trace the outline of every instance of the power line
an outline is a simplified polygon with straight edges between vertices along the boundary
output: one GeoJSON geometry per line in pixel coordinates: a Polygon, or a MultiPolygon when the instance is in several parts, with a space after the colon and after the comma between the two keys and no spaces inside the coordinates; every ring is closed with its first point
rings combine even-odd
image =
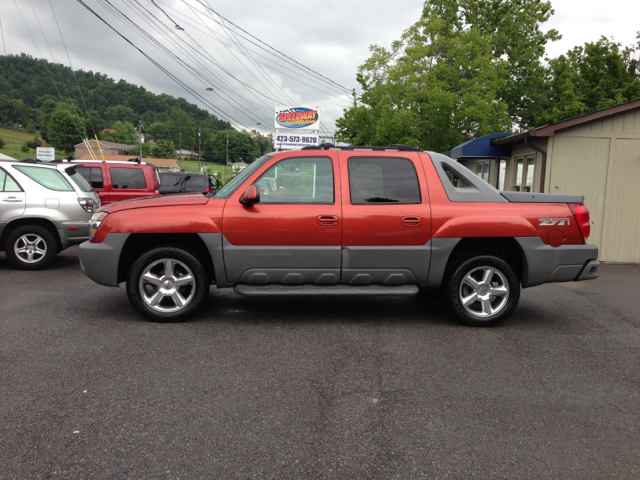
{"type": "Polygon", "coordinates": [[[199,94],[170,72],[147,54],[126,37],[119,32],[90,7],[82,0],[77,0],[77,1],[124,40],[138,51],[159,69],[177,83],[190,93],[201,100],[204,103],[209,106],[220,115],[228,121],[229,117],[238,125],[244,128],[250,129],[244,125],[233,117],[209,102],[199,94]]]}
{"type": "Polygon", "coordinates": [[[2,41],[4,50],[4,54],[5,56],[7,55],[6,50],[6,44],[4,38],[3,30],[2,26],[1,17],[0,19],[0,33],[2,37],[2,41]]]}
{"type": "MultiPolygon", "coordinates": [[[[144,37],[154,44],[166,54],[185,67],[190,70],[199,78],[201,83],[205,86],[211,85],[211,81],[204,76],[190,65],[182,58],[177,56],[166,47],[158,43],[158,41],[143,30],[124,14],[120,11],[116,9],[117,13],[125,18],[130,23],[134,29],[139,29],[144,37]]],[[[165,34],[163,30],[158,30],[158,26],[145,15],[140,16],[149,23],[152,29],[156,31],[168,41],[180,50],[180,46],[165,34]]],[[[230,105],[232,103],[226,98],[222,96],[217,92],[212,92],[230,105]]],[[[147,12],[163,27],[167,26],[159,20],[151,13],[144,9],[147,12]]],[[[193,49],[182,39],[176,36],[175,32],[172,32],[177,39],[189,48],[193,49]]],[[[224,85],[225,82],[216,75],[215,72],[208,71],[224,85]]],[[[236,96],[232,88],[228,87],[230,91],[230,96],[236,96]]],[[[245,107],[241,105],[236,106],[242,111],[245,107]]],[[[191,56],[188,51],[184,51],[184,55],[191,56]]],[[[196,62],[200,59],[192,57],[193,61],[196,62]]],[[[250,104],[244,97],[242,100],[250,104]]],[[[251,112],[246,115],[251,118],[251,112]]]]}
{"type": "Polygon", "coordinates": [[[13,0],[15,6],[18,11],[21,18],[33,42],[37,52],[39,56],[43,61],[48,74],[57,92],[71,119],[74,126],[78,132],[80,138],[84,137],[83,136],[74,119],[72,114],[58,88],[48,67],[47,62],[42,55],[32,34],[15,0],[13,0]]]}
{"type": "MultiPolygon", "coordinates": [[[[128,23],[131,27],[150,42],[155,45],[166,54],[187,69],[192,71],[195,76],[198,77],[203,85],[208,87],[212,82],[206,78],[198,71],[190,65],[182,58],[177,56],[153,37],[125,14],[110,3],[109,0],[101,0],[108,4],[107,9],[111,9],[113,14],[124,18],[124,22],[128,23]]],[[[180,46],[167,36],[162,30],[158,30],[158,26],[151,21],[145,14],[140,17],[149,23],[152,29],[159,33],[164,39],[171,43],[180,50],[180,46]]],[[[231,105],[228,99],[222,96],[217,92],[212,92],[220,98],[231,105]]],[[[182,39],[172,32],[177,39],[189,48],[193,49],[182,39]]],[[[167,27],[152,14],[145,9],[162,27],[167,27]]],[[[217,64],[217,66],[226,72],[226,70],[221,65],[217,64]]],[[[231,95],[236,94],[229,86],[231,95]]],[[[215,73],[211,72],[214,77],[219,78],[215,73]]],[[[186,50],[184,55],[190,55],[186,50]]],[[[245,107],[239,106],[240,111],[245,107]]],[[[197,62],[199,60],[194,58],[193,61],[197,62]]],[[[222,79],[218,80],[224,85],[222,79]]],[[[251,113],[247,115],[251,118],[251,113]]],[[[243,101],[247,101],[245,98],[243,101]]]]}
{"type": "Polygon", "coordinates": [[[73,67],[68,50],[66,46],[58,20],[53,7],[52,0],[49,1],[54,18],[56,24],[69,62],[70,68],[82,100],[83,105],[95,137],[97,135],[95,128],[93,124],[81,89],[74,70],[73,71],[73,67]]]}
{"type": "MultiPolygon", "coordinates": [[[[344,95],[345,93],[342,89],[337,87],[321,78],[310,74],[297,65],[289,61],[285,58],[277,57],[274,53],[269,51],[263,47],[247,39],[240,34],[239,36],[253,45],[271,55],[288,63],[299,70],[305,75],[307,80],[322,86],[330,88],[337,92],[344,95]],[[324,86],[317,81],[324,82],[324,86]]],[[[225,48],[230,49],[211,28],[207,25],[198,17],[198,19],[215,37],[208,34],[193,24],[189,22],[188,17],[161,1],[157,0],[160,3],[168,10],[173,11],[175,15],[179,16],[193,28],[201,33],[220,42],[225,48]]],[[[299,76],[303,75],[295,71],[252,49],[246,49],[251,53],[261,57],[266,60],[299,76]]],[[[206,13],[195,9],[184,0],[181,1],[190,8],[195,15],[202,14],[207,18],[219,24],[221,24],[206,13]]],[[[258,62],[281,74],[282,72],[274,68],[269,64],[258,62]]],[[[321,90],[316,87],[310,86],[321,92],[330,95],[330,94],[321,90]]],[[[225,35],[219,34],[230,41],[232,39],[225,35]]]]}
{"type": "MultiPolygon", "coordinates": [[[[235,79],[227,70],[212,57],[208,53],[204,48],[200,45],[186,32],[185,33],[190,39],[198,45],[202,51],[200,52],[196,50],[173,32],[172,32],[177,39],[188,48],[206,57],[216,66],[235,79]]],[[[233,88],[229,85],[214,72],[209,69],[205,66],[204,68],[220,82],[222,86],[228,89],[229,93],[237,98],[238,95],[233,88]]],[[[159,30],[146,16],[142,16],[158,33],[168,40],[164,32],[159,30]]],[[[186,64],[183,65],[205,80],[208,80],[201,76],[192,66],[186,64]]],[[[150,12],[146,8],[141,7],[147,12],[161,25],[167,27],[150,12]]],[[[251,104],[251,102],[244,97],[240,96],[241,101],[251,104]]],[[[175,55],[168,50],[164,52],[175,58],[175,55]]],[[[200,58],[191,57],[194,62],[200,61],[200,58]]],[[[202,83],[207,87],[211,82],[207,83],[202,83]]],[[[244,106],[238,106],[241,110],[245,108],[244,106]]],[[[151,37],[151,41],[156,42],[156,40],[151,37]]],[[[174,43],[174,44],[180,50],[180,46],[174,43]]],[[[227,99],[223,97],[221,98],[229,103],[227,99]]],[[[132,0],[136,3],[139,4],[138,0],[132,0]]],[[[220,96],[217,92],[213,92],[218,96],[220,96]]],[[[259,108],[254,106],[254,109],[258,110],[259,108]]],[[[184,53],[190,55],[190,54],[186,52],[184,53]]]]}

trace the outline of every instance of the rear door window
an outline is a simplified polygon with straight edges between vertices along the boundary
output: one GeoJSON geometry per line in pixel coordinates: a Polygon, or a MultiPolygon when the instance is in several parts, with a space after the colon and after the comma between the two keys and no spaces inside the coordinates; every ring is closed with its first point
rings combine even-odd
{"type": "Polygon", "coordinates": [[[180,177],[176,175],[170,174],[163,174],[160,176],[161,180],[161,184],[165,186],[174,186],[179,184],[180,182],[180,177]]]}
{"type": "Polygon", "coordinates": [[[44,167],[19,166],[15,164],[14,168],[46,188],[55,191],[75,191],[71,185],[60,172],[52,168],[44,167]]]}
{"type": "Polygon", "coordinates": [[[192,175],[186,182],[188,186],[204,188],[207,188],[207,176],[197,175],[196,176],[192,175]]]}
{"type": "Polygon", "coordinates": [[[85,178],[94,189],[104,189],[102,169],[99,167],[77,167],[76,171],[85,178]]]}
{"type": "Polygon", "coordinates": [[[418,177],[413,162],[403,158],[381,157],[350,157],[348,162],[351,204],[421,204],[421,198],[418,177]]]}
{"type": "Polygon", "coordinates": [[[146,189],[146,183],[142,169],[138,168],[124,168],[112,167],[110,170],[112,185],[114,189],[146,189]]]}

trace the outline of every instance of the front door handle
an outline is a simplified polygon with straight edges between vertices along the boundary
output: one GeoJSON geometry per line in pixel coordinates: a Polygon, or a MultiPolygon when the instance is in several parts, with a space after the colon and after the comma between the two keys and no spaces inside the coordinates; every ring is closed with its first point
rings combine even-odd
{"type": "Polygon", "coordinates": [[[3,198],[2,200],[3,202],[14,203],[19,203],[23,201],[23,199],[11,196],[12,197],[3,198]]]}
{"type": "Polygon", "coordinates": [[[328,216],[320,215],[322,216],[318,216],[317,221],[320,226],[337,226],[339,223],[339,217],[337,216],[328,216]]]}
{"type": "Polygon", "coordinates": [[[402,217],[402,225],[406,227],[418,227],[422,225],[422,217],[416,216],[404,216],[406,217],[402,217]]]}

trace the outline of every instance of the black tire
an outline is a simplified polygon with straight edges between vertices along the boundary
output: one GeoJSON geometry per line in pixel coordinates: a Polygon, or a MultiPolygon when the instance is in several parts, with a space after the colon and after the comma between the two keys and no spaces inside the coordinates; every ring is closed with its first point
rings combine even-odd
{"type": "Polygon", "coordinates": [[[4,247],[8,262],[16,269],[25,270],[40,270],[49,266],[54,260],[58,252],[58,248],[53,234],[47,228],[37,225],[25,225],[17,228],[12,232],[8,236],[4,247]]]}
{"type": "Polygon", "coordinates": [[[126,286],[128,298],[135,310],[148,319],[155,322],[178,322],[186,320],[197,311],[207,298],[209,290],[209,280],[203,266],[194,255],[180,247],[167,246],[155,248],[144,253],[137,259],[129,271],[126,286]],[[172,275],[167,275],[168,261],[173,262],[172,275]],[[193,282],[182,285],[178,284],[191,276],[193,282]],[[177,304],[183,300],[189,300],[182,307],[177,304]],[[174,293],[178,293],[177,301],[174,293]],[[155,299],[157,304],[152,305],[155,299]],[[144,274],[151,274],[146,276],[142,278],[144,274]]]}
{"type": "Polygon", "coordinates": [[[445,284],[445,297],[450,308],[457,318],[466,325],[486,327],[498,325],[508,318],[513,312],[517,306],[520,294],[520,284],[512,267],[502,259],[487,254],[459,260],[450,268],[448,277],[445,284]],[[468,300],[465,307],[463,298],[468,300]]]}

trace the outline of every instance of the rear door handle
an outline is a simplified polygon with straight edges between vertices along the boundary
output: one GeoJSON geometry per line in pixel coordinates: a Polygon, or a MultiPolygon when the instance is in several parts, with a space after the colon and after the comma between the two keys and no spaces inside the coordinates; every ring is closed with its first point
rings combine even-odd
{"type": "Polygon", "coordinates": [[[402,217],[402,225],[408,227],[418,227],[422,225],[422,217],[416,216],[404,216],[406,217],[402,217]]]}
{"type": "Polygon", "coordinates": [[[326,216],[322,215],[317,217],[317,221],[320,226],[337,226],[339,223],[339,217],[337,216],[326,216]]]}
{"type": "Polygon", "coordinates": [[[2,200],[3,202],[14,203],[19,203],[23,201],[23,199],[15,197],[12,196],[12,197],[3,198],[2,200]]]}

